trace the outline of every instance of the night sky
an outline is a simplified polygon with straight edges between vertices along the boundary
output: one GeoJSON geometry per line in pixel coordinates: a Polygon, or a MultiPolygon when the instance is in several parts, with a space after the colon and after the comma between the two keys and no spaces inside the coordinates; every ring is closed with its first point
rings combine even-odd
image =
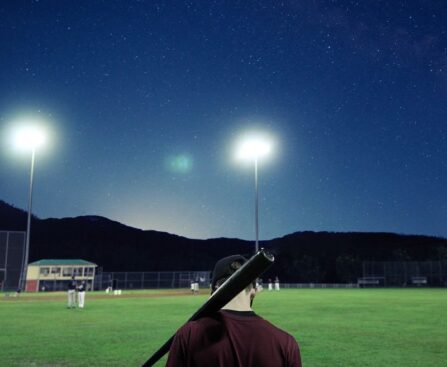
{"type": "Polygon", "coordinates": [[[447,4],[443,1],[196,1],[5,1],[0,3],[0,120],[2,137],[0,151],[0,199],[26,210],[27,206],[30,156],[10,149],[9,131],[20,119],[31,116],[46,120],[51,132],[47,146],[37,152],[32,212],[40,218],[100,215],[138,228],[165,231],[193,238],[234,237],[254,240],[254,170],[252,164],[242,164],[234,160],[234,142],[244,130],[263,130],[275,137],[274,155],[259,164],[260,239],[269,239],[297,231],[374,231],[447,236],[447,4]]]}

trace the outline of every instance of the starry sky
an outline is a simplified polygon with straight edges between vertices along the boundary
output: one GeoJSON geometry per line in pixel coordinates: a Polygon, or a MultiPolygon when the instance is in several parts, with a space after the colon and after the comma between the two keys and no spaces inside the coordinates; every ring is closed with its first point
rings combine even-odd
{"type": "Polygon", "coordinates": [[[247,130],[264,131],[276,139],[272,156],[259,162],[259,205],[260,239],[270,239],[298,231],[380,231],[447,236],[447,4],[443,1],[325,1],[321,0],[245,1],[17,1],[7,0],[0,3],[0,120],[2,137],[0,151],[0,199],[21,208],[27,209],[30,155],[13,151],[8,133],[23,117],[44,120],[50,132],[47,145],[36,153],[32,212],[40,218],[100,215],[138,228],[159,230],[193,238],[232,237],[254,240],[254,165],[234,161],[234,141],[247,130]]]}

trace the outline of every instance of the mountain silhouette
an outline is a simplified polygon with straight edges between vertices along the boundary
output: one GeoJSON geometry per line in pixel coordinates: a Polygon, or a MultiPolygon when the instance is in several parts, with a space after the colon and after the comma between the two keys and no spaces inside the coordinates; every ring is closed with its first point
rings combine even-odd
{"type": "MultiPolygon", "coordinates": [[[[30,262],[45,258],[82,258],[96,263],[106,271],[178,271],[211,270],[215,262],[222,257],[238,253],[248,256],[254,252],[254,242],[239,239],[217,238],[204,240],[192,239],[159,231],[137,229],[100,216],[85,216],[57,219],[53,218],[42,219],[32,216],[30,251],[30,262]]],[[[260,246],[273,253],[277,259],[264,278],[278,275],[282,281],[297,282],[347,282],[354,281],[361,276],[362,261],[410,261],[447,260],[447,240],[443,238],[417,235],[404,235],[389,233],[364,233],[354,232],[342,233],[305,231],[294,233],[267,241],[260,241],[260,246]]],[[[0,200],[0,230],[26,231],[26,212],[0,200]]]]}

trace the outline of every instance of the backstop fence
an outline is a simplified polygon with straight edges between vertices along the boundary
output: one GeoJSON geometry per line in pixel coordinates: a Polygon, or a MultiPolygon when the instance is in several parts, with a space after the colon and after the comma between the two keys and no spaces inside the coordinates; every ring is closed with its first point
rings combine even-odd
{"type": "Polygon", "coordinates": [[[16,231],[0,231],[0,291],[6,291],[17,290],[19,287],[21,271],[24,259],[25,245],[26,232],[16,231]]]}
{"type": "Polygon", "coordinates": [[[396,287],[415,287],[420,286],[443,287],[447,286],[447,261],[425,261],[377,262],[373,261],[371,262],[363,262],[362,267],[363,277],[358,280],[359,286],[373,286],[396,287]]]}
{"type": "Polygon", "coordinates": [[[161,272],[101,272],[96,274],[94,282],[94,290],[104,290],[110,287],[113,289],[147,289],[170,288],[190,288],[191,282],[198,282],[201,288],[202,287],[208,288],[211,281],[211,271],[165,271],[161,272]]]}

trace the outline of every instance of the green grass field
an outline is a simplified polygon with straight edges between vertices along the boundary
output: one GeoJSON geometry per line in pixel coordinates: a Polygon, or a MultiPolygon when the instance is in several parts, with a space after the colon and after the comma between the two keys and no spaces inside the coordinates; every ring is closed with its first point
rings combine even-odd
{"type": "MultiPolygon", "coordinates": [[[[442,289],[362,289],[344,290],[304,289],[275,292],[261,292],[255,301],[254,307],[257,313],[295,336],[300,345],[304,367],[380,367],[384,366],[403,367],[447,367],[447,291],[442,289]]],[[[207,296],[178,295],[153,297],[161,291],[123,292],[122,296],[106,296],[102,293],[87,293],[85,309],[67,310],[65,294],[22,294],[18,300],[0,293],[0,366],[36,366],[67,367],[94,366],[139,366],[174,333],[177,328],[206,300],[207,296]],[[125,294],[135,296],[127,298],[125,294]]],[[[165,358],[156,365],[164,366],[165,358]]]]}

